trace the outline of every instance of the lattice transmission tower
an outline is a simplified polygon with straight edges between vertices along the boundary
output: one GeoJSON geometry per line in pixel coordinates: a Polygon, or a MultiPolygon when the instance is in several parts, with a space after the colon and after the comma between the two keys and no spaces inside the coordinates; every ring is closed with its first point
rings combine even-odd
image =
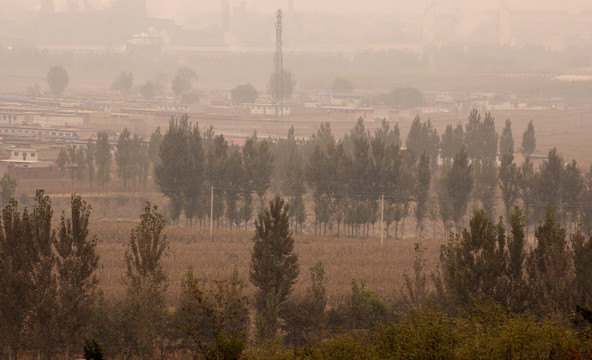
{"type": "Polygon", "coordinates": [[[274,75],[273,92],[272,97],[274,108],[274,116],[283,118],[283,55],[282,32],[282,12],[279,8],[276,15],[276,46],[274,58],[274,75]]]}

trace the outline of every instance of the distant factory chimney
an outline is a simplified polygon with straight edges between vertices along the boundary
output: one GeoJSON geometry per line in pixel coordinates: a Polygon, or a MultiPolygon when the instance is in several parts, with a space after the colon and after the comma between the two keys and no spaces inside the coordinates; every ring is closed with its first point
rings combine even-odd
{"type": "Polygon", "coordinates": [[[221,0],[221,29],[223,33],[227,33],[229,30],[230,11],[229,0],[221,0]]]}
{"type": "Polygon", "coordinates": [[[500,0],[499,25],[499,41],[501,46],[507,45],[511,45],[512,41],[511,36],[511,15],[507,4],[507,0],[500,0]]]}

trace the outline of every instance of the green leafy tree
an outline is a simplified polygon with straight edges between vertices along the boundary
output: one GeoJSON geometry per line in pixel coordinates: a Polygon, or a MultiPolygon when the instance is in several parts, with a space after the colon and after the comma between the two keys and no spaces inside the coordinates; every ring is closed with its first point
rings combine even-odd
{"type": "Polygon", "coordinates": [[[103,349],[101,345],[93,338],[89,339],[85,339],[83,349],[84,360],[103,360],[104,358],[103,349]]]}
{"type": "Polygon", "coordinates": [[[592,234],[589,234],[587,239],[580,226],[578,227],[574,233],[570,235],[570,239],[571,247],[573,252],[574,272],[575,299],[575,303],[579,305],[584,304],[590,304],[592,301],[592,234]]]}
{"type": "Polygon", "coordinates": [[[106,132],[99,132],[97,135],[97,141],[95,159],[98,168],[97,171],[97,180],[99,184],[103,186],[109,182],[110,178],[112,158],[108,135],[106,132]]]}
{"type": "Polygon", "coordinates": [[[58,154],[57,163],[57,164],[60,168],[61,171],[63,171],[65,167],[65,165],[69,162],[69,158],[68,151],[66,148],[61,148],[58,154]]]}
{"type": "Polygon", "coordinates": [[[444,193],[447,200],[453,204],[451,214],[451,219],[455,222],[458,231],[460,230],[463,219],[466,213],[469,200],[474,184],[473,167],[469,162],[468,156],[463,146],[460,151],[455,156],[452,165],[443,176],[444,193]]]}
{"type": "Polygon", "coordinates": [[[305,297],[300,301],[291,301],[285,305],[284,315],[286,322],[283,327],[288,335],[287,340],[292,343],[301,345],[315,343],[321,340],[324,330],[326,326],[327,318],[326,308],[327,304],[326,283],[327,281],[324,267],[320,261],[309,269],[310,277],[310,285],[307,287],[305,297]]]}
{"type": "Polygon", "coordinates": [[[427,203],[429,195],[431,178],[430,165],[430,158],[424,151],[420,157],[417,168],[416,187],[415,189],[416,205],[415,213],[417,222],[417,227],[420,238],[423,230],[423,221],[427,213],[427,203]]]}
{"type": "Polygon", "coordinates": [[[557,221],[550,207],[547,207],[547,211],[543,221],[537,227],[535,232],[536,246],[529,254],[526,261],[527,279],[527,284],[530,291],[530,300],[535,313],[540,315],[547,314],[566,315],[574,310],[575,290],[573,282],[572,259],[566,239],[566,232],[557,221]]]}
{"type": "Polygon", "coordinates": [[[127,71],[122,71],[119,75],[113,82],[110,86],[110,91],[117,91],[121,93],[125,94],[129,92],[133,86],[134,77],[132,73],[127,71]]]}
{"type": "Polygon", "coordinates": [[[514,156],[510,151],[502,155],[502,159],[498,171],[498,182],[501,193],[501,195],[504,205],[506,219],[510,219],[510,212],[512,208],[516,203],[520,195],[520,170],[514,162],[514,156]]]}
{"type": "Polygon", "coordinates": [[[475,183],[474,190],[474,196],[482,205],[488,218],[492,219],[495,211],[498,170],[495,162],[488,159],[474,162],[475,183]]]}
{"type": "Polygon", "coordinates": [[[534,199],[537,206],[535,209],[535,215],[539,218],[543,216],[544,206],[550,206],[555,214],[560,214],[564,173],[564,163],[563,159],[555,147],[549,151],[547,158],[543,162],[538,173],[534,174],[533,185],[534,199]]]}
{"type": "Polygon", "coordinates": [[[511,127],[511,120],[507,119],[501,135],[499,141],[499,147],[500,153],[504,154],[509,153],[513,153],[514,147],[514,142],[511,127]]]}
{"type": "Polygon", "coordinates": [[[160,161],[154,168],[155,182],[160,191],[169,199],[172,211],[172,219],[177,220],[183,208],[183,204],[184,198],[183,191],[186,185],[187,175],[189,170],[193,173],[192,163],[193,161],[193,155],[189,156],[189,147],[188,136],[190,129],[187,114],[179,119],[172,118],[169,123],[169,128],[163,136],[159,150],[159,157],[160,161]]]}
{"type": "Polygon", "coordinates": [[[8,173],[5,173],[0,180],[0,197],[3,204],[8,204],[9,200],[14,196],[17,186],[16,180],[12,179],[8,173]]]}
{"type": "Polygon", "coordinates": [[[528,302],[528,290],[526,286],[524,268],[526,256],[526,236],[525,231],[526,225],[526,221],[519,207],[515,206],[510,219],[510,235],[507,241],[507,258],[508,298],[506,303],[509,309],[517,313],[525,311],[528,302]]]}
{"type": "Polygon", "coordinates": [[[127,187],[127,183],[133,178],[134,174],[133,147],[133,140],[131,137],[131,133],[126,127],[120,135],[118,140],[117,147],[115,155],[115,159],[118,169],[117,173],[119,178],[123,185],[124,189],[127,187]]]}
{"type": "Polygon", "coordinates": [[[535,130],[532,121],[530,121],[527,127],[522,136],[521,151],[524,156],[529,156],[535,151],[536,147],[536,143],[535,130]]]}
{"type": "Polygon", "coordinates": [[[213,217],[215,221],[221,218],[224,212],[223,189],[227,187],[226,184],[228,178],[226,175],[227,163],[229,148],[227,141],[222,134],[213,137],[213,143],[208,152],[207,171],[208,181],[214,189],[213,217]]]}
{"type": "Polygon", "coordinates": [[[432,127],[431,121],[423,122],[422,123],[418,115],[412,122],[410,130],[406,139],[406,146],[408,150],[410,150],[417,156],[424,152],[430,157],[431,161],[435,164],[437,160],[440,146],[440,139],[436,129],[432,127]]]}
{"type": "Polygon", "coordinates": [[[298,257],[293,251],[294,241],[289,226],[289,206],[277,195],[274,200],[270,201],[269,206],[265,211],[261,213],[255,223],[254,245],[251,258],[250,271],[250,280],[256,288],[255,300],[257,333],[259,339],[268,339],[274,336],[278,329],[278,316],[280,312],[280,307],[285,301],[292,290],[299,272],[298,257]]]}
{"type": "Polygon", "coordinates": [[[481,115],[475,108],[470,114],[468,118],[468,124],[466,125],[465,136],[466,151],[471,159],[481,160],[488,159],[495,162],[497,151],[498,139],[498,135],[495,130],[495,121],[490,113],[486,113],[484,118],[482,119],[481,115]]]}
{"type": "Polygon", "coordinates": [[[266,140],[259,141],[255,134],[248,139],[243,150],[245,162],[245,169],[247,170],[250,181],[262,205],[263,202],[263,197],[265,194],[271,183],[271,178],[274,168],[274,156],[271,154],[270,143],[266,140]]]}
{"type": "Polygon", "coordinates": [[[348,296],[343,307],[347,329],[353,330],[370,329],[388,320],[390,310],[386,302],[375,292],[371,290],[367,290],[363,281],[358,284],[357,280],[352,278],[351,287],[351,292],[348,296]]]}
{"type": "Polygon", "coordinates": [[[583,198],[585,189],[585,181],[575,159],[572,162],[567,164],[564,169],[561,187],[561,199],[563,206],[563,213],[564,223],[571,224],[577,222],[582,209],[581,200],[583,198]]]}
{"type": "Polygon", "coordinates": [[[96,174],[95,164],[96,150],[96,146],[93,142],[91,138],[89,138],[85,149],[86,157],[85,155],[86,163],[86,167],[88,171],[88,176],[89,184],[92,191],[92,185],[95,180],[96,174]]]}
{"type": "Polygon", "coordinates": [[[203,142],[201,134],[197,124],[187,129],[186,137],[188,153],[187,168],[183,170],[183,187],[184,207],[185,215],[189,220],[191,225],[194,217],[200,210],[200,198],[205,191],[206,174],[204,173],[205,167],[205,155],[203,147],[203,142]]]}
{"type": "Polygon", "coordinates": [[[463,145],[464,141],[464,130],[460,123],[453,129],[452,125],[448,124],[442,136],[441,143],[441,153],[442,157],[446,160],[453,160],[454,155],[458,153],[463,145]]]}
{"type": "Polygon", "coordinates": [[[440,258],[443,274],[444,283],[449,293],[457,304],[469,304],[487,298],[499,301],[505,296],[504,278],[505,274],[505,230],[501,224],[496,227],[487,217],[483,210],[478,210],[474,215],[469,224],[469,228],[464,230],[461,236],[451,236],[448,245],[442,248],[440,258]]]}
{"type": "Polygon", "coordinates": [[[456,202],[450,201],[449,194],[449,190],[447,184],[449,174],[451,165],[446,165],[443,167],[440,175],[436,182],[436,193],[438,196],[438,213],[440,217],[444,231],[444,237],[448,239],[448,234],[452,228],[453,210],[455,203],[456,202]]]}
{"type": "Polygon", "coordinates": [[[148,156],[153,165],[154,169],[160,162],[160,156],[159,158],[160,147],[163,137],[160,127],[157,128],[151,135],[149,142],[148,156]]]}
{"type": "Polygon", "coordinates": [[[520,167],[520,197],[522,201],[524,209],[524,214],[527,224],[527,236],[528,234],[528,225],[531,220],[533,213],[532,209],[534,204],[535,198],[535,189],[534,191],[535,183],[535,173],[533,164],[530,158],[526,157],[520,167]]]}
{"type": "Polygon", "coordinates": [[[245,84],[239,85],[231,90],[231,97],[232,103],[236,105],[244,103],[254,103],[260,95],[255,88],[249,83],[245,84]]]}
{"type": "Polygon", "coordinates": [[[192,69],[185,67],[178,69],[176,74],[171,83],[172,90],[177,98],[184,94],[188,92],[192,89],[193,84],[197,81],[197,75],[192,69]]]}
{"type": "Polygon", "coordinates": [[[247,298],[244,294],[245,283],[239,279],[236,268],[230,278],[222,280],[215,280],[209,283],[198,280],[194,277],[192,269],[190,268],[183,283],[182,312],[184,320],[182,326],[186,334],[192,342],[194,355],[206,359],[239,359],[245,347],[248,333],[248,327],[249,319],[247,298]]]}
{"type": "Polygon", "coordinates": [[[412,311],[418,311],[423,307],[429,296],[428,284],[427,261],[425,257],[426,248],[419,243],[414,244],[414,255],[413,274],[409,274],[406,270],[403,275],[404,280],[404,284],[401,289],[406,307],[412,311]]]}
{"type": "Polygon", "coordinates": [[[46,78],[48,84],[54,96],[60,96],[64,91],[68,85],[69,81],[69,77],[66,71],[63,67],[59,66],[52,66],[47,73],[46,78]]]}
{"type": "Polygon", "coordinates": [[[290,197],[289,203],[290,205],[290,215],[294,223],[300,226],[302,232],[302,225],[306,219],[304,197],[306,190],[304,171],[304,161],[300,151],[297,150],[291,154],[289,160],[284,169],[286,181],[286,188],[290,197]]]}
{"type": "Polygon", "coordinates": [[[96,252],[97,237],[89,238],[88,224],[92,208],[78,195],[73,194],[71,198],[71,217],[67,218],[63,212],[59,225],[57,237],[54,241],[57,257],[56,266],[57,270],[59,315],[60,330],[62,341],[66,346],[66,354],[75,349],[83,340],[90,329],[88,319],[92,316],[93,305],[97,298],[97,292],[98,277],[96,273],[99,257],[96,252]]]}
{"type": "Polygon", "coordinates": [[[18,357],[18,352],[26,342],[27,326],[27,317],[32,296],[31,290],[33,286],[31,276],[32,269],[30,260],[32,249],[34,248],[30,234],[26,234],[27,229],[19,211],[17,202],[12,198],[2,211],[3,225],[0,234],[0,305],[0,324],[3,344],[10,356],[18,357]]]}
{"type": "Polygon", "coordinates": [[[56,343],[60,342],[60,325],[65,325],[58,321],[59,306],[57,300],[58,290],[55,271],[56,257],[52,246],[55,240],[55,235],[52,229],[52,220],[53,212],[50,199],[42,190],[37,190],[31,215],[23,213],[23,220],[30,219],[30,228],[33,245],[31,260],[32,264],[32,295],[30,299],[30,336],[36,349],[47,358],[51,358],[56,351],[56,343]]]}
{"type": "Polygon", "coordinates": [[[166,236],[161,233],[164,227],[164,219],[156,207],[147,202],[139,224],[131,230],[129,241],[125,247],[126,278],[128,286],[124,303],[125,317],[121,320],[127,323],[126,331],[123,335],[131,351],[141,358],[147,359],[152,355],[158,344],[161,336],[164,332],[166,315],[167,310],[166,305],[167,276],[162,262],[169,245],[166,236]]]}

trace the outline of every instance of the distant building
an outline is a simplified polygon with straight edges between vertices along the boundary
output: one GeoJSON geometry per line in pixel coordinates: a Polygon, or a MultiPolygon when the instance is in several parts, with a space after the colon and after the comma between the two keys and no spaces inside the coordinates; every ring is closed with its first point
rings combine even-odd
{"type": "Polygon", "coordinates": [[[127,40],[124,46],[124,53],[131,55],[149,55],[160,54],[162,51],[162,39],[158,36],[145,33],[135,34],[131,38],[127,40]]]}
{"type": "MultiPolygon", "coordinates": [[[[246,104],[241,104],[240,108],[248,109],[251,116],[275,116],[276,106],[273,104],[249,103],[244,103],[246,104]]],[[[284,116],[289,116],[291,112],[291,108],[290,105],[283,105],[283,109],[279,109],[281,115],[283,113],[284,116]]]]}
{"type": "Polygon", "coordinates": [[[10,148],[10,158],[6,160],[0,160],[9,167],[32,168],[43,167],[49,167],[51,163],[44,161],[40,161],[38,154],[38,149],[32,148],[16,147],[10,148]]]}

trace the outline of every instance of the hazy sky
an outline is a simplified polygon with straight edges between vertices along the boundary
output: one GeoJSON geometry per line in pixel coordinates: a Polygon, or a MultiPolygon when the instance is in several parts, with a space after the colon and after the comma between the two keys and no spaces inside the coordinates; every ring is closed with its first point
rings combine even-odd
{"type": "MultiPolygon", "coordinates": [[[[471,12],[479,11],[483,9],[498,9],[500,0],[422,0],[416,1],[398,0],[293,0],[296,11],[317,12],[329,12],[339,14],[375,14],[379,16],[387,16],[395,11],[401,13],[422,13],[428,2],[436,2],[439,8],[446,8],[455,7],[464,11],[471,12]]],[[[219,11],[220,7],[220,0],[147,0],[148,16],[170,18],[182,23],[189,21],[188,14],[219,11]]],[[[503,0],[510,9],[565,9],[576,12],[582,9],[592,9],[592,0],[503,0]]],[[[235,7],[244,2],[247,9],[263,12],[273,12],[279,7],[287,9],[289,0],[229,0],[231,8],[235,7]]],[[[38,8],[41,0],[0,0],[0,13],[10,13],[17,14],[25,9],[33,9],[38,8]]],[[[96,9],[106,8],[114,0],[77,0],[81,2],[86,2],[96,9]]],[[[73,0],[54,0],[57,10],[61,11],[67,8],[67,2],[73,0]]]]}

